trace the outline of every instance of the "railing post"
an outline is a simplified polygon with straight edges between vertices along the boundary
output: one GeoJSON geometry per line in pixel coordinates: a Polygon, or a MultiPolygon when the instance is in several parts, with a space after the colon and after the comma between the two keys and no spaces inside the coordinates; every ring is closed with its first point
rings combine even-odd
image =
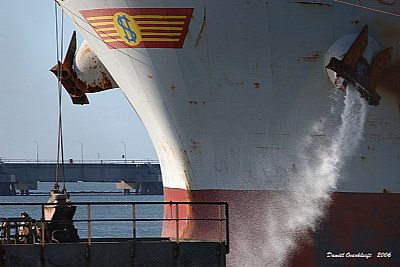
{"type": "Polygon", "coordinates": [[[218,238],[220,245],[222,242],[222,209],[221,205],[223,204],[219,204],[218,207],[218,213],[219,229],[219,240],[218,238]]]}
{"type": "Polygon", "coordinates": [[[176,206],[176,243],[179,244],[179,212],[178,205],[177,202],[175,208],[176,206]]]}
{"type": "Polygon", "coordinates": [[[225,220],[226,224],[225,228],[226,244],[226,254],[229,254],[230,245],[229,232],[229,214],[228,203],[225,203],[225,220]]]}
{"type": "Polygon", "coordinates": [[[41,226],[42,229],[41,234],[41,244],[42,248],[44,247],[45,239],[45,213],[44,206],[42,203],[41,207],[42,211],[41,226]]]}
{"type": "Polygon", "coordinates": [[[5,226],[5,237],[8,244],[10,240],[10,225],[9,221],[6,221],[5,226]]]}
{"type": "Polygon", "coordinates": [[[172,202],[171,200],[169,205],[170,209],[170,218],[173,219],[173,211],[172,206],[172,202]]]}
{"type": "Polygon", "coordinates": [[[91,229],[90,216],[91,218],[90,211],[91,211],[90,208],[90,204],[87,204],[87,213],[88,229],[88,245],[91,246],[91,229]]]}
{"type": "Polygon", "coordinates": [[[44,252],[45,246],[44,247],[45,243],[45,213],[44,206],[42,203],[41,208],[42,215],[41,222],[41,229],[42,227],[41,236],[41,255],[40,259],[41,263],[41,266],[44,266],[45,262],[45,256],[44,252]]]}
{"type": "Polygon", "coordinates": [[[132,215],[133,231],[133,239],[136,240],[136,212],[135,205],[133,202],[132,207],[132,215]]]}
{"type": "Polygon", "coordinates": [[[17,221],[15,221],[14,224],[15,229],[14,236],[14,241],[15,239],[14,243],[16,244],[18,243],[19,235],[19,227],[18,227],[19,225],[17,221]]]}

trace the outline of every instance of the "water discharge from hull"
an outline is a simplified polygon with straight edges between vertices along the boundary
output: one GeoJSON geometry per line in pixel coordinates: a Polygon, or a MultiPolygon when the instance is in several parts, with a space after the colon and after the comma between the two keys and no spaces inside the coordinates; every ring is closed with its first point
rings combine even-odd
{"type": "Polygon", "coordinates": [[[295,252],[312,243],[309,233],[318,230],[319,221],[324,219],[325,211],[329,207],[331,199],[331,193],[336,187],[341,176],[341,171],[348,157],[354,154],[362,136],[367,110],[367,105],[365,101],[354,88],[349,88],[343,108],[332,107],[329,119],[323,118],[315,124],[312,130],[318,132],[327,132],[333,134],[317,146],[314,137],[305,138],[296,151],[298,165],[293,167],[292,174],[288,174],[287,185],[288,190],[274,197],[274,203],[264,203],[260,210],[260,223],[265,224],[258,227],[261,231],[258,237],[264,240],[260,248],[254,248],[254,236],[247,232],[239,233],[240,239],[246,241],[238,243],[238,250],[248,255],[244,257],[236,257],[233,263],[234,266],[280,266],[290,266],[289,259],[295,252]],[[336,119],[341,117],[341,121],[336,119]]]}

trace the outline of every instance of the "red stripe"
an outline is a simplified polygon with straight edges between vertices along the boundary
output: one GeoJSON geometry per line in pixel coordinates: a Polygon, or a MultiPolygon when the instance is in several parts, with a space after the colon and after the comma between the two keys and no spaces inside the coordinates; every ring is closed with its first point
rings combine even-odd
{"type": "MultiPolygon", "coordinates": [[[[106,34],[115,33],[118,31],[114,30],[109,30],[105,31],[100,29],[97,31],[99,34],[106,34]]],[[[115,36],[115,38],[119,38],[119,36],[115,36]]],[[[103,38],[104,40],[104,37],[103,38]]]]}
{"type": "Polygon", "coordinates": [[[182,27],[180,28],[184,27],[183,23],[182,25],[170,24],[147,24],[141,23],[137,21],[136,22],[137,24],[140,28],[145,27],[167,27],[165,28],[174,27],[182,27]]]}
{"type": "Polygon", "coordinates": [[[164,32],[162,33],[166,32],[177,33],[181,33],[181,31],[179,30],[175,30],[163,29],[151,30],[153,29],[140,28],[141,33],[152,32],[164,32]]]}
{"type": "Polygon", "coordinates": [[[180,36],[164,35],[150,35],[142,34],[142,38],[161,38],[176,39],[180,40],[180,36]]]}
{"type": "Polygon", "coordinates": [[[136,15],[157,15],[178,16],[183,15],[187,16],[191,16],[193,8],[111,8],[107,9],[84,10],[80,11],[80,12],[85,18],[89,17],[104,16],[111,16],[118,12],[122,12],[126,13],[131,16],[136,15]]]}
{"type": "Polygon", "coordinates": [[[169,22],[184,22],[185,20],[186,19],[176,18],[134,18],[134,20],[138,23],[148,21],[152,21],[169,22]]]}

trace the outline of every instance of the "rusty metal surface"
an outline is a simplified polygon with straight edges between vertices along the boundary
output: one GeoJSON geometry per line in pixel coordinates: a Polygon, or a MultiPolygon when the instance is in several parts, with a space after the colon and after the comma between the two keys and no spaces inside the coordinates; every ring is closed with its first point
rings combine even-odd
{"type": "Polygon", "coordinates": [[[76,54],[76,32],[74,31],[63,63],[58,63],[49,70],[54,73],[56,77],[60,79],[63,86],[69,94],[74,105],[75,104],[85,105],[90,103],[85,93],[94,93],[118,87],[115,82],[104,66],[89,46],[87,42],[84,42],[76,54]],[[62,74],[59,75],[60,69],[62,74]]]}
{"type": "Polygon", "coordinates": [[[345,54],[341,60],[334,57],[332,57],[326,68],[334,71],[337,77],[335,81],[335,85],[339,82],[338,79],[341,78],[345,80],[344,84],[338,88],[342,90],[346,88],[346,82],[354,85],[358,85],[357,89],[370,105],[379,105],[381,97],[376,91],[378,84],[386,78],[383,75],[385,71],[391,69],[389,63],[392,57],[392,53],[393,47],[387,48],[376,53],[369,64],[368,59],[364,58],[365,51],[368,45],[368,26],[365,25],[349,49],[345,54]]]}
{"type": "Polygon", "coordinates": [[[381,89],[389,92],[395,96],[396,97],[400,97],[400,60],[399,60],[392,62],[385,67],[382,71],[382,75],[380,81],[381,89]]]}
{"type": "Polygon", "coordinates": [[[357,62],[359,61],[363,54],[368,44],[368,25],[365,25],[350,48],[346,54],[344,56],[342,60],[345,64],[349,65],[353,73],[356,69],[357,62]]]}

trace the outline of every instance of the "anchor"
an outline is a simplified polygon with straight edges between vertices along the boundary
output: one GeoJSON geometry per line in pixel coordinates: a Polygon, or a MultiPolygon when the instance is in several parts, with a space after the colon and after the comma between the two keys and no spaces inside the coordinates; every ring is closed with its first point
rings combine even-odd
{"type": "Polygon", "coordinates": [[[365,98],[368,104],[378,106],[380,102],[381,96],[376,92],[376,88],[383,71],[383,68],[387,63],[391,57],[392,47],[380,51],[373,57],[371,65],[363,55],[364,52],[368,44],[368,25],[365,25],[347,52],[346,52],[341,60],[334,57],[331,58],[329,63],[325,68],[332,70],[336,73],[336,77],[335,84],[339,84],[339,89],[346,91],[347,85],[350,84],[356,87],[356,90],[360,93],[361,97],[365,98]],[[345,80],[340,84],[340,79],[345,80]]]}

